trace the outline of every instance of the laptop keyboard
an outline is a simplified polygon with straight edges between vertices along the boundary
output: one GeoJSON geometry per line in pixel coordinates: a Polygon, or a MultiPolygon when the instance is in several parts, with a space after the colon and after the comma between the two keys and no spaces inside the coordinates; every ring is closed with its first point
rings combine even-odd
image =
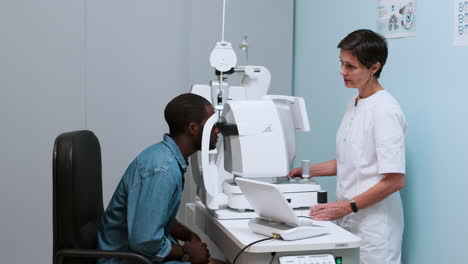
{"type": "MultiPolygon", "coordinates": [[[[293,226],[282,223],[271,221],[267,219],[263,218],[257,218],[256,217],[255,222],[261,225],[264,225],[273,228],[283,230],[287,230],[295,227],[293,226]]],[[[320,226],[315,224],[315,223],[316,222],[309,218],[299,217],[298,218],[300,226],[311,226],[320,227],[320,226]]]]}
{"type": "Polygon", "coordinates": [[[255,221],[255,223],[273,228],[281,230],[287,230],[293,228],[295,227],[282,223],[281,223],[270,221],[266,219],[262,218],[256,218],[255,221]]]}

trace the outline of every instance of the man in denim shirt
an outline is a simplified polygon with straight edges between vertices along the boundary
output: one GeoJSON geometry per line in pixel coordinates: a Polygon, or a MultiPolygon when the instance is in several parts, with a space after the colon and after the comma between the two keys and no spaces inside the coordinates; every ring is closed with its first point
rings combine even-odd
{"type": "MultiPolygon", "coordinates": [[[[164,114],[171,133],[164,135],[164,140],[147,148],[132,161],[123,176],[102,218],[98,235],[98,248],[102,250],[113,250],[138,252],[156,262],[178,263],[189,262],[194,264],[203,263],[208,263],[210,257],[206,244],[201,242],[198,236],[180,223],[175,218],[181,200],[181,196],[184,184],[184,174],[188,165],[187,158],[201,148],[202,132],[204,124],[209,117],[214,114],[214,110],[210,102],[200,96],[192,94],[183,94],[173,99],[165,108],[164,114]],[[176,240],[185,241],[184,246],[180,246],[176,240]]],[[[136,263],[132,260],[106,259],[100,259],[99,264],[136,263]]],[[[211,133],[210,148],[214,150],[217,140],[218,128],[214,127],[211,133]]]]}

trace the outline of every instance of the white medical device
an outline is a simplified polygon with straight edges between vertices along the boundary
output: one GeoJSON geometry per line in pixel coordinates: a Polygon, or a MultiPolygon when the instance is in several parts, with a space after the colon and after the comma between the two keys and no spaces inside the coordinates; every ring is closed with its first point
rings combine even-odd
{"type": "MultiPolygon", "coordinates": [[[[216,69],[216,79],[211,81],[209,85],[193,85],[190,92],[203,96],[213,104],[216,113],[207,120],[203,131],[202,148],[200,152],[192,155],[191,162],[192,174],[197,185],[197,193],[203,203],[220,219],[243,218],[241,211],[253,209],[237,185],[233,182],[234,177],[260,178],[264,181],[278,184],[279,188],[290,201],[293,208],[309,207],[317,203],[317,192],[321,190],[320,185],[313,180],[292,181],[285,177],[288,173],[296,153],[295,130],[309,131],[309,123],[304,98],[280,95],[267,95],[271,79],[270,71],[262,66],[236,66],[237,58],[232,45],[224,40],[224,26],[222,41],[217,43],[210,57],[210,65],[216,69]],[[212,128],[216,123],[221,129],[222,135],[215,150],[209,150],[210,137],[212,128]],[[240,86],[230,86],[226,80],[229,74],[242,74],[240,86]]],[[[245,37],[242,46],[247,46],[245,37]]]]}
{"type": "Polygon", "coordinates": [[[203,96],[212,102],[217,112],[207,120],[203,134],[202,147],[201,152],[191,157],[192,174],[198,187],[198,194],[203,203],[221,219],[240,218],[238,211],[253,209],[233,180],[235,176],[251,178],[263,178],[263,180],[278,184],[285,196],[292,201],[291,205],[295,208],[309,207],[317,203],[317,192],[321,190],[320,185],[313,180],[290,181],[286,176],[295,157],[296,148],[295,143],[295,130],[309,131],[309,125],[304,100],[299,97],[266,95],[270,79],[269,71],[261,66],[245,66],[239,67],[235,70],[244,74],[243,86],[229,86],[224,81],[221,86],[219,80],[211,82],[211,86],[207,85],[196,85],[192,86],[192,92],[203,96]],[[216,123],[221,128],[222,134],[215,150],[209,150],[209,141],[211,129],[216,123]],[[229,97],[224,96],[225,91],[229,91],[229,97]],[[224,100],[224,104],[216,104],[224,100]],[[238,210],[232,211],[227,208],[238,210]]]}
{"type": "Polygon", "coordinates": [[[285,256],[279,257],[279,263],[282,264],[336,264],[335,259],[331,254],[319,254],[315,255],[309,255],[289,256],[285,256]]]}
{"type": "Polygon", "coordinates": [[[328,228],[319,225],[314,221],[309,218],[301,218],[297,217],[287,200],[276,186],[272,184],[241,178],[234,179],[252,206],[259,217],[249,220],[249,227],[253,232],[268,236],[278,235],[285,240],[294,240],[307,238],[322,235],[329,232],[328,228]]]}

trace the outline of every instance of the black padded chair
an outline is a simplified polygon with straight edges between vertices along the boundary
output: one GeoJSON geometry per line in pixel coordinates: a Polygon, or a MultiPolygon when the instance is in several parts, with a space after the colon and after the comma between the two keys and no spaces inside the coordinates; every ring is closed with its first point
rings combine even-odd
{"type": "Polygon", "coordinates": [[[83,130],[64,133],[58,136],[55,140],[53,154],[53,264],[94,264],[98,258],[119,258],[134,259],[143,264],[153,264],[153,262],[142,255],[130,252],[106,251],[96,250],[98,225],[103,212],[101,155],[100,143],[92,131],[83,130]]]}

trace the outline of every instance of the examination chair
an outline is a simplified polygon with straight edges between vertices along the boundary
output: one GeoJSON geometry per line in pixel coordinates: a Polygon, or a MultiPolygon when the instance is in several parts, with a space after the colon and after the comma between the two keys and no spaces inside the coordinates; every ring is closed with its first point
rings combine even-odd
{"type": "Polygon", "coordinates": [[[58,136],[55,140],[53,152],[53,264],[94,264],[98,258],[110,258],[133,259],[143,264],[154,264],[151,260],[139,254],[131,252],[108,251],[96,250],[98,225],[103,212],[101,154],[99,141],[92,131],[83,130],[64,133],[58,136]]]}

